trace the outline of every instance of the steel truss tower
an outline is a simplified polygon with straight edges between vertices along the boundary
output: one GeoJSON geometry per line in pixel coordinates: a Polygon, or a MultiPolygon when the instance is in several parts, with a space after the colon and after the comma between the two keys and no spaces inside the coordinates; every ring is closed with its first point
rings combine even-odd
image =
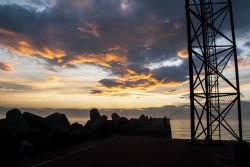
{"type": "Polygon", "coordinates": [[[242,124],[241,117],[240,90],[237,58],[236,43],[233,18],[232,9],[232,4],[231,0],[186,0],[186,11],[187,21],[188,43],[189,63],[190,83],[191,128],[191,141],[194,142],[198,139],[204,139],[207,141],[222,140],[227,134],[242,143],[242,124]],[[233,121],[229,121],[231,116],[238,117],[237,128],[230,123],[233,121]]]}

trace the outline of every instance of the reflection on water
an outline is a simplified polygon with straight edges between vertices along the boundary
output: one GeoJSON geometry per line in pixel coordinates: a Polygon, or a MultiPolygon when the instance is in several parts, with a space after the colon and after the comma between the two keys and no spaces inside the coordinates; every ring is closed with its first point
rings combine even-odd
{"type": "Polygon", "coordinates": [[[177,120],[173,119],[174,120],[171,120],[172,136],[173,138],[182,139],[190,139],[190,121],[188,120],[177,120]]]}
{"type": "MultiPolygon", "coordinates": [[[[190,120],[184,120],[186,119],[178,120],[174,119],[170,121],[172,122],[171,123],[172,133],[173,138],[182,139],[190,139],[190,120]]],[[[250,121],[248,120],[243,120],[243,139],[249,141],[250,139],[250,121]]],[[[234,140],[234,137],[226,131],[224,129],[221,133],[222,139],[225,140],[234,140]]],[[[232,127],[235,131],[235,132],[239,132],[237,131],[238,125],[238,121],[236,120],[228,120],[228,122],[232,127]]]]}

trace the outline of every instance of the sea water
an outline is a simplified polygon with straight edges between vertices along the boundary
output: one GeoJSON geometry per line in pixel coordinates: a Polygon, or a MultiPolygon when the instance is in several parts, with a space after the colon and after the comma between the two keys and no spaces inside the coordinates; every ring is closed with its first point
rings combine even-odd
{"type": "MultiPolygon", "coordinates": [[[[191,124],[189,119],[185,119],[177,120],[179,119],[174,119],[172,120],[171,121],[171,125],[173,138],[184,139],[190,139],[190,132],[191,132],[190,128],[190,124],[191,124]]],[[[250,141],[250,120],[242,120],[243,138],[245,140],[250,141]]],[[[221,135],[222,139],[227,140],[234,140],[235,138],[222,127],[221,130],[221,135]]],[[[229,125],[238,133],[238,120],[234,119],[235,120],[229,119],[231,120],[227,120],[229,125]]]]}

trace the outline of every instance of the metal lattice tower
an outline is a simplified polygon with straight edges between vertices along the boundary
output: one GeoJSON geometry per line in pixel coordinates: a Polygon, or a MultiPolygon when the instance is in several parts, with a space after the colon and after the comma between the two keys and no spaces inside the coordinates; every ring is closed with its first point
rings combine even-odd
{"type": "Polygon", "coordinates": [[[191,117],[191,139],[193,143],[198,139],[204,139],[207,141],[218,140],[222,140],[223,134],[227,133],[231,135],[240,142],[242,142],[242,128],[239,79],[235,34],[234,27],[232,9],[232,4],[231,0],[186,0],[187,29],[188,35],[189,68],[190,78],[190,95],[191,117]],[[236,114],[238,118],[238,128],[235,130],[228,120],[230,113],[236,114]]]}

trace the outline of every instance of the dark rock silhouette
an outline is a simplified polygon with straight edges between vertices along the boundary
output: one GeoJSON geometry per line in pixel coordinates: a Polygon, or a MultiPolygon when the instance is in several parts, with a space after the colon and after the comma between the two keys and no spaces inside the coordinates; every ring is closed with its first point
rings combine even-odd
{"type": "Polygon", "coordinates": [[[0,125],[0,161],[2,165],[7,164],[9,165],[7,166],[13,167],[17,166],[17,165],[21,159],[21,155],[20,148],[21,148],[20,143],[16,138],[15,134],[6,126],[4,125],[0,125]]]}
{"type": "Polygon", "coordinates": [[[121,117],[116,113],[114,113],[111,115],[112,121],[115,121],[119,119],[121,117]]]}
{"type": "Polygon", "coordinates": [[[108,125],[107,116],[103,115],[102,117],[101,115],[97,109],[93,109],[91,110],[90,111],[90,120],[86,123],[85,127],[92,130],[94,132],[96,136],[99,136],[104,135],[107,130],[108,125]]]}
{"type": "Polygon", "coordinates": [[[70,129],[71,131],[84,128],[84,126],[78,123],[73,123],[70,127],[70,129]]]}
{"type": "Polygon", "coordinates": [[[31,156],[31,155],[54,150],[55,149],[64,148],[79,143],[91,140],[100,137],[112,134],[127,135],[138,135],[158,137],[166,137],[171,138],[171,129],[169,119],[158,119],[152,118],[150,119],[144,115],[140,116],[139,119],[132,119],[128,120],[126,117],[122,117],[115,113],[111,114],[112,120],[108,120],[107,115],[101,115],[97,109],[90,110],[90,120],[84,125],[78,123],[74,123],[71,125],[65,114],[55,113],[50,115],[45,118],[37,115],[26,112],[22,114],[20,110],[14,109],[7,112],[6,119],[0,119],[0,142],[1,150],[0,148],[1,157],[5,158],[0,162],[11,162],[9,166],[15,166],[20,161],[21,157],[31,156]]]}
{"type": "Polygon", "coordinates": [[[26,140],[25,140],[21,142],[21,154],[24,156],[28,156],[32,154],[34,150],[34,145],[28,141],[26,140]]]}
{"type": "Polygon", "coordinates": [[[109,118],[105,115],[103,115],[101,116],[102,120],[107,121],[108,119],[109,118]]]}
{"type": "Polygon", "coordinates": [[[69,128],[70,128],[71,124],[70,126],[70,123],[65,115],[66,114],[57,113],[55,113],[50,115],[46,117],[45,116],[45,120],[49,122],[51,124],[55,126],[63,126],[69,128]]]}
{"type": "Polygon", "coordinates": [[[49,146],[50,150],[52,148],[59,148],[67,146],[70,144],[70,133],[68,129],[66,128],[64,128],[56,126],[57,127],[55,127],[50,131],[46,137],[43,142],[44,142],[45,146],[49,146]]]}
{"type": "Polygon", "coordinates": [[[112,117],[113,125],[116,131],[121,131],[128,130],[129,128],[129,123],[128,119],[124,117],[120,117],[117,113],[114,113],[110,116],[112,117]]]}
{"type": "Polygon", "coordinates": [[[138,126],[143,126],[147,123],[147,119],[146,119],[145,115],[141,115],[139,118],[138,122],[138,126]]]}
{"type": "Polygon", "coordinates": [[[8,123],[8,124],[12,126],[15,125],[19,126],[19,125],[23,126],[27,126],[27,123],[22,114],[20,110],[16,109],[13,109],[9,111],[6,114],[6,120],[8,123]]]}
{"type": "Polygon", "coordinates": [[[50,123],[42,117],[26,112],[24,113],[23,114],[23,115],[27,122],[30,127],[38,129],[46,133],[50,132],[52,130],[53,126],[54,125],[50,125],[52,124],[50,123]]]}
{"type": "Polygon", "coordinates": [[[100,113],[99,112],[97,109],[91,109],[90,112],[90,121],[96,121],[100,119],[101,117],[100,113]]]}
{"type": "Polygon", "coordinates": [[[12,132],[14,132],[17,138],[20,140],[37,141],[41,140],[42,139],[46,136],[46,133],[40,130],[27,126],[14,126],[12,127],[11,128],[12,132]]]}

